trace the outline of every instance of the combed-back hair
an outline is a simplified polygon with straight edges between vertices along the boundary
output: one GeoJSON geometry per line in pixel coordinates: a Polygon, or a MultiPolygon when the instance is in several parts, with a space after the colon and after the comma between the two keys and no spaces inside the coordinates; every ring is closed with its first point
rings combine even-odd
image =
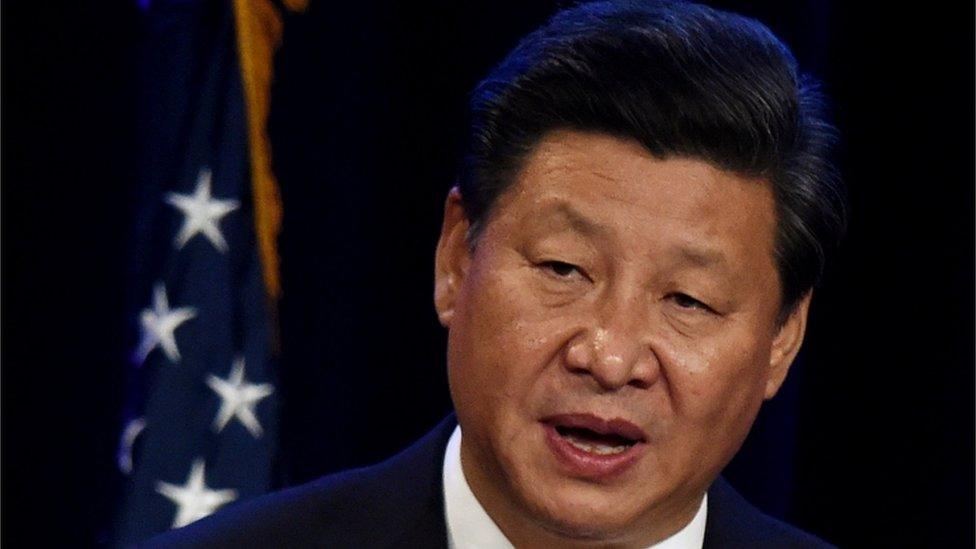
{"type": "Polygon", "coordinates": [[[582,4],[558,13],[541,28],[527,36],[473,91],[470,104],[470,133],[458,180],[463,206],[470,223],[469,242],[474,246],[495,201],[515,180],[528,155],[548,132],[561,129],[600,132],[638,142],[657,158],[686,157],[700,159],[737,174],[759,178],[771,184],[776,203],[777,227],[774,252],[782,288],[780,321],[784,321],[807,292],[820,280],[828,254],[838,245],[847,225],[845,192],[829,157],[837,134],[825,118],[822,98],[813,80],[799,74],[794,56],[767,28],[755,20],[693,3],[613,1],[582,4]]]}

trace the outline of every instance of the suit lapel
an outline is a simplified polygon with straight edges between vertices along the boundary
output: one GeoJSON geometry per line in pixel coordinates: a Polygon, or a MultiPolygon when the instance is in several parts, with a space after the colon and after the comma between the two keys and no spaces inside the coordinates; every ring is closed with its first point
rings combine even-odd
{"type": "Polygon", "coordinates": [[[403,526],[394,530],[401,533],[391,541],[390,547],[447,547],[447,532],[444,510],[442,474],[444,454],[447,443],[456,425],[456,418],[452,413],[429,433],[403,452],[379,466],[382,470],[381,479],[394,489],[389,494],[389,513],[399,515],[397,521],[403,526]]]}

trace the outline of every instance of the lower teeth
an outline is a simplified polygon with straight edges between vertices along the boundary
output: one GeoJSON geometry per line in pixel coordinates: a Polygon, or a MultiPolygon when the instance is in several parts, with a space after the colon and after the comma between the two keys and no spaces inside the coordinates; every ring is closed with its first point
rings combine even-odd
{"type": "Polygon", "coordinates": [[[627,450],[628,446],[624,445],[618,446],[612,446],[595,443],[591,443],[583,441],[571,436],[563,436],[572,446],[585,452],[592,453],[599,455],[612,455],[619,454],[627,450]]]}

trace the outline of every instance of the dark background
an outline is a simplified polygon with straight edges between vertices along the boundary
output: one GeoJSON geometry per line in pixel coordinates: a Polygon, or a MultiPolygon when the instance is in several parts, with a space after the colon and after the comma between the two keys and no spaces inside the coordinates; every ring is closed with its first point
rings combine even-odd
{"type": "MultiPolygon", "coordinates": [[[[814,300],[807,342],[784,395],[775,399],[728,475],[739,488],[764,508],[841,546],[974,546],[974,168],[973,5],[874,9],[863,2],[713,2],[761,19],[792,46],[802,66],[824,79],[844,141],[838,160],[850,188],[853,216],[849,237],[814,300]],[[792,422],[796,433],[771,445],[763,437],[792,422]],[[793,488],[777,495],[765,489],[784,480],[793,488]]],[[[423,433],[449,409],[443,365],[444,339],[431,306],[433,253],[444,195],[454,179],[467,90],[524,34],[545,20],[557,3],[498,1],[409,3],[387,0],[341,4],[314,0],[307,14],[289,17],[279,58],[270,128],[286,214],[281,243],[284,298],[281,304],[284,417],[280,466],[285,484],[380,459],[423,433]]],[[[142,15],[133,1],[28,2],[6,1],[2,8],[2,470],[4,543],[28,539],[74,546],[94,543],[111,517],[115,493],[114,456],[122,403],[124,307],[122,301],[133,182],[142,15]]]]}

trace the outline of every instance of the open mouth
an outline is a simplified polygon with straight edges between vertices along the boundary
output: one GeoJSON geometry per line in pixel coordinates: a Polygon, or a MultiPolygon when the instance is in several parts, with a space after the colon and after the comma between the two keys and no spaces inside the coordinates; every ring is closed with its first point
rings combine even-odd
{"type": "Polygon", "coordinates": [[[640,441],[614,433],[601,433],[587,428],[562,426],[556,425],[555,428],[557,433],[572,446],[584,452],[600,455],[615,455],[625,452],[640,441]]]}
{"type": "Polygon", "coordinates": [[[570,413],[549,416],[541,419],[546,442],[561,470],[572,477],[597,482],[609,482],[635,465],[648,450],[646,433],[632,422],[621,418],[607,419],[588,413],[570,413]]]}

